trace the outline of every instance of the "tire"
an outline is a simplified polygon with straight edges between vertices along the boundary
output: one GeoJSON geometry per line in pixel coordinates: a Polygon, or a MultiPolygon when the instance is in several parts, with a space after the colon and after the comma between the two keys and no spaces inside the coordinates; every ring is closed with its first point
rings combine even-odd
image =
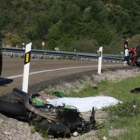
{"type": "Polygon", "coordinates": [[[129,56],[127,62],[128,60],[128,64],[132,66],[133,65],[134,55],[133,53],[129,53],[129,56]]]}
{"type": "Polygon", "coordinates": [[[12,102],[16,102],[14,101],[18,102],[16,101],[23,103],[24,97],[24,92],[16,88],[14,88],[11,92],[7,94],[0,97],[0,99],[5,100],[12,102]]]}
{"type": "Polygon", "coordinates": [[[1,113],[5,113],[10,115],[19,116],[25,116],[26,112],[26,108],[21,104],[17,103],[13,103],[6,101],[0,99],[0,111],[1,113]]]}
{"type": "Polygon", "coordinates": [[[140,56],[136,58],[136,64],[139,68],[140,67],[140,56]]]}
{"type": "MultiPolygon", "coordinates": [[[[2,113],[6,115],[11,116],[16,118],[21,117],[28,121],[27,113],[26,109],[24,105],[18,103],[14,103],[2,100],[1,98],[0,101],[0,113],[2,113]]],[[[70,131],[68,127],[62,124],[54,122],[49,122],[46,120],[41,121],[43,122],[37,122],[37,124],[38,128],[46,131],[52,132],[53,135],[55,133],[56,134],[60,133],[66,135],[70,134],[70,131]]]]}
{"type": "Polygon", "coordinates": [[[47,120],[43,120],[42,122],[38,124],[38,128],[39,128],[46,131],[48,130],[48,132],[55,134],[53,133],[57,134],[60,133],[66,135],[70,134],[70,131],[68,127],[62,124],[54,122],[48,122],[47,120]]]}

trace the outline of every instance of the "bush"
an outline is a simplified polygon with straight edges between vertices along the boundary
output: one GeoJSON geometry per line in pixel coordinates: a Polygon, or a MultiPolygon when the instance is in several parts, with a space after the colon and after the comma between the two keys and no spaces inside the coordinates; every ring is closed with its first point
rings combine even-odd
{"type": "Polygon", "coordinates": [[[98,44],[96,40],[82,39],[79,40],[74,42],[73,44],[73,48],[77,50],[78,52],[82,52],[93,53],[97,52],[97,51],[99,48],[98,44]]]}
{"type": "Polygon", "coordinates": [[[107,111],[111,114],[109,115],[113,115],[121,117],[138,117],[140,113],[140,103],[137,101],[131,101],[133,102],[129,102],[123,103],[121,105],[121,103],[116,106],[113,106],[106,109],[104,110],[109,110],[107,111]]]}
{"type": "Polygon", "coordinates": [[[133,36],[130,41],[130,45],[128,46],[133,47],[137,47],[135,46],[140,45],[140,34],[136,34],[138,35],[133,36]]]}

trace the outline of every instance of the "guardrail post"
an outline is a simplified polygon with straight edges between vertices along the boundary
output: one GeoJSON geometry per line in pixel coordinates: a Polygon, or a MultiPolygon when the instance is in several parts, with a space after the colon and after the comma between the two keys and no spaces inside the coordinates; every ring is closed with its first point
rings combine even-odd
{"type": "Polygon", "coordinates": [[[26,94],[28,91],[28,87],[29,73],[30,64],[31,52],[31,47],[32,43],[30,43],[26,45],[25,51],[24,64],[23,80],[22,91],[24,91],[26,94]]]}
{"type": "Polygon", "coordinates": [[[35,54],[32,54],[32,58],[34,59],[35,58],[35,54]]]}
{"type": "Polygon", "coordinates": [[[60,60],[60,56],[58,56],[58,60],[60,60]]]}
{"type": "Polygon", "coordinates": [[[22,52],[20,56],[22,59],[24,56],[24,54],[22,52]]]}
{"type": "Polygon", "coordinates": [[[43,55],[41,55],[40,59],[43,59],[43,55]]]}
{"type": "Polygon", "coordinates": [[[98,61],[98,74],[102,73],[101,72],[102,66],[102,57],[103,51],[103,47],[100,47],[98,52],[99,56],[98,61]]]}
{"type": "Polygon", "coordinates": [[[68,58],[70,57],[66,56],[66,60],[70,59],[68,58]]]}
{"type": "Polygon", "coordinates": [[[50,59],[53,59],[54,58],[52,54],[50,57],[50,59]]]}
{"type": "Polygon", "coordinates": [[[10,56],[12,59],[13,55],[13,52],[11,52],[10,56]]]}
{"type": "Polygon", "coordinates": [[[76,60],[76,57],[73,57],[73,60],[76,60]]]}

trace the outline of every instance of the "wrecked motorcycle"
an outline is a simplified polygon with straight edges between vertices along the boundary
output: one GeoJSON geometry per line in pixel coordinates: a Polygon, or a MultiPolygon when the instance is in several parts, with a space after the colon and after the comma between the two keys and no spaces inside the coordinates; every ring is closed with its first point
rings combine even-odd
{"type": "Polygon", "coordinates": [[[9,102],[2,99],[0,99],[0,112],[4,114],[6,114],[18,119],[23,119],[28,122],[28,123],[33,125],[36,126],[36,130],[42,130],[46,131],[50,134],[56,136],[61,136],[70,137],[71,135],[76,136],[79,134],[85,133],[91,131],[89,130],[94,130],[99,129],[104,126],[103,125],[103,124],[96,126],[95,116],[95,112],[93,107],[91,115],[89,121],[85,121],[78,110],[75,107],[71,106],[67,106],[65,105],[56,107],[50,104],[45,104],[41,101],[36,98],[39,95],[30,95],[16,88],[11,92],[20,99],[16,102],[9,102]]]}
{"type": "Polygon", "coordinates": [[[134,65],[140,66],[140,45],[138,45],[138,47],[137,45],[135,49],[129,49],[128,63],[128,64],[133,66],[134,65]]]}

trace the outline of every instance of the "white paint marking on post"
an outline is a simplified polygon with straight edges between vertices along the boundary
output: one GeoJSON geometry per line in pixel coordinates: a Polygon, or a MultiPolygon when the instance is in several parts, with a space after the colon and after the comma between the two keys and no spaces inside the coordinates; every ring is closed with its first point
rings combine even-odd
{"type": "Polygon", "coordinates": [[[103,47],[100,47],[98,52],[99,56],[98,61],[98,74],[101,74],[102,64],[102,57],[103,51],[103,47]]]}
{"type": "Polygon", "coordinates": [[[25,52],[24,65],[23,77],[23,81],[22,90],[23,91],[26,93],[28,92],[28,87],[29,75],[30,61],[31,51],[31,47],[32,43],[30,43],[26,45],[25,52]]]}

